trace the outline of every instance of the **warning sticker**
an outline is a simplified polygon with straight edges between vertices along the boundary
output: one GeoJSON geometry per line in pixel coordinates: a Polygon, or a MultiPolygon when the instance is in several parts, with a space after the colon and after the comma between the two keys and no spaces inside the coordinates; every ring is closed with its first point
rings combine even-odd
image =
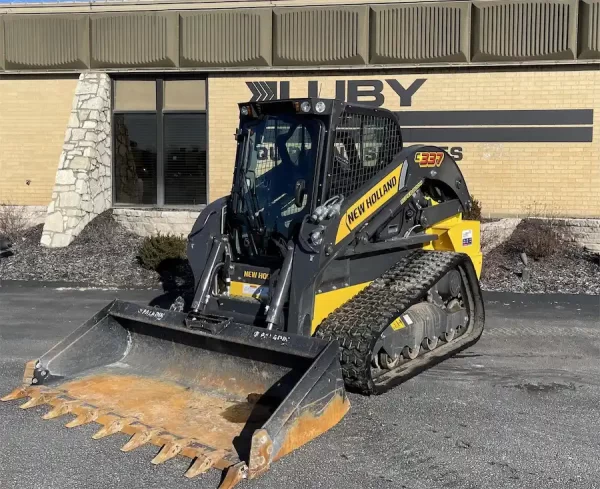
{"type": "Polygon", "coordinates": [[[398,317],[390,325],[393,330],[397,330],[401,329],[405,327],[405,325],[402,320],[402,319],[398,317]]]}
{"type": "Polygon", "coordinates": [[[250,296],[257,298],[262,297],[267,297],[269,291],[268,287],[258,285],[250,284],[243,284],[243,288],[242,291],[243,295],[250,296]]]}
{"type": "Polygon", "coordinates": [[[468,246],[472,245],[473,241],[473,231],[469,229],[470,230],[466,230],[462,231],[462,246],[468,246]]]}

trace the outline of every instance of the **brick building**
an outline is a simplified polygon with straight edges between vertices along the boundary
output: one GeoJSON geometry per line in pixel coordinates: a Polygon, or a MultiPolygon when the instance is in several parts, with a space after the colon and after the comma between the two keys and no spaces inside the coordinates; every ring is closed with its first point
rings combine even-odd
{"type": "Polygon", "coordinates": [[[27,206],[45,222],[44,244],[64,247],[98,213],[113,206],[116,218],[140,234],[161,231],[187,232],[202,206],[230,191],[235,149],[237,102],[312,95],[366,103],[395,110],[403,127],[405,144],[432,143],[446,148],[457,160],[475,197],[482,202],[485,217],[522,216],[534,212],[587,220],[600,217],[600,0],[384,1],[273,0],[269,1],[205,0],[183,3],[156,1],[0,5],[0,203],[27,206]]]}

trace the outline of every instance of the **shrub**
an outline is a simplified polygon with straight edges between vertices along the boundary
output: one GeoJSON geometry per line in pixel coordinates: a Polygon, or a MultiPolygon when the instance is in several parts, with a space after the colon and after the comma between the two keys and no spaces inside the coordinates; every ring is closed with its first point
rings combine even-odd
{"type": "Polygon", "coordinates": [[[158,236],[146,237],[141,244],[138,256],[141,265],[145,268],[152,270],[158,271],[162,263],[166,261],[181,260],[186,260],[187,239],[181,237],[169,234],[163,235],[159,233],[158,236]]]}
{"type": "Polygon", "coordinates": [[[14,241],[19,236],[27,229],[28,221],[24,208],[20,206],[16,206],[5,204],[0,204],[0,236],[5,236],[14,241]]]}
{"type": "Polygon", "coordinates": [[[481,221],[481,215],[482,209],[480,201],[479,201],[472,196],[472,205],[471,209],[463,214],[463,219],[470,220],[481,221]]]}
{"type": "Polygon", "coordinates": [[[530,257],[534,259],[547,258],[567,246],[563,237],[557,230],[555,225],[550,221],[539,219],[524,219],[517,227],[510,238],[506,243],[507,249],[512,252],[519,253],[525,253],[530,257]]]}

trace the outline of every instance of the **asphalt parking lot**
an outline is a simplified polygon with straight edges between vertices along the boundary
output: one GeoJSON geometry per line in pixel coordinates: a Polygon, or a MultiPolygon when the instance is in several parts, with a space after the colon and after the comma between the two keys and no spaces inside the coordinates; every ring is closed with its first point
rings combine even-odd
{"type": "MultiPolygon", "coordinates": [[[[369,398],[351,395],[351,411],[342,422],[324,435],[276,463],[266,475],[238,487],[273,488],[460,488],[600,488],[600,436],[600,298],[596,296],[530,296],[496,293],[486,295],[487,327],[480,341],[470,349],[381,396],[369,398]]],[[[18,409],[19,402],[0,403],[0,487],[13,489],[82,487],[91,488],[217,488],[221,473],[215,470],[192,480],[182,477],[190,461],[177,458],[157,467],[149,463],[158,449],[146,446],[127,454],[119,450],[128,438],[119,434],[98,441],[91,439],[97,424],[70,430],[64,429],[65,418],[45,421],[40,418],[49,408],[18,409]]],[[[24,362],[42,354],[116,296],[146,305],[156,294],[151,291],[80,291],[8,286],[0,287],[0,395],[10,392],[21,380],[24,362]]]]}

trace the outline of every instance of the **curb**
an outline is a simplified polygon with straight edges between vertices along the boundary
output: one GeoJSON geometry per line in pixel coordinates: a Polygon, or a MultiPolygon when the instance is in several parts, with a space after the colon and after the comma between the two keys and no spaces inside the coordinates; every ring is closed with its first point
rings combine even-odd
{"type": "Polygon", "coordinates": [[[4,287],[13,288],[25,288],[23,289],[34,288],[63,289],[77,289],[100,290],[120,290],[143,291],[153,291],[162,293],[165,292],[162,288],[158,288],[151,286],[146,287],[140,286],[101,285],[96,283],[76,282],[52,281],[26,280],[11,280],[13,279],[4,280],[0,279],[0,288],[4,287]]]}

